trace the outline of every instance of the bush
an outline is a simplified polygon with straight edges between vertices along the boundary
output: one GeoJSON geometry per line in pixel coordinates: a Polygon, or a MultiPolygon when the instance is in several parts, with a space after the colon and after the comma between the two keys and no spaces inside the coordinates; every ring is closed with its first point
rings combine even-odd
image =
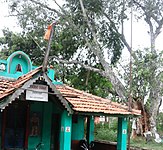
{"type": "Polygon", "coordinates": [[[157,117],[157,128],[159,133],[162,134],[163,134],[163,130],[162,132],[163,126],[163,112],[160,112],[157,117]]]}
{"type": "Polygon", "coordinates": [[[97,124],[95,126],[95,140],[105,140],[113,142],[116,142],[117,140],[117,119],[114,119],[112,120],[108,123],[101,124],[103,123],[97,124]]]}

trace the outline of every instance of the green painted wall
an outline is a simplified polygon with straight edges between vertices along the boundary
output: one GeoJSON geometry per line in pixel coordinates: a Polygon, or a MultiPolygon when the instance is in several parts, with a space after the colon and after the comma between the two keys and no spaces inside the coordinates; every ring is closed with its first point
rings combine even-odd
{"type": "MultiPolygon", "coordinates": [[[[14,78],[16,79],[24,74],[25,74],[32,70],[37,68],[37,66],[32,66],[32,63],[30,59],[27,54],[26,54],[22,51],[17,51],[13,53],[7,58],[9,59],[5,60],[0,60],[0,65],[3,64],[5,65],[5,70],[0,70],[0,76],[6,76],[4,77],[14,78]],[[22,67],[22,71],[24,72],[16,72],[16,67],[19,63],[22,67]]],[[[57,82],[59,81],[54,80],[55,73],[54,69],[49,68],[47,73],[48,77],[52,80],[52,83],[57,85],[64,84],[61,82],[57,82]]]]}
{"type": "Polygon", "coordinates": [[[117,139],[118,137],[117,142],[117,150],[127,150],[127,119],[125,118],[120,118],[119,116],[118,121],[118,128],[117,139]]]}
{"type": "Polygon", "coordinates": [[[72,115],[69,115],[67,111],[65,110],[64,110],[61,115],[61,124],[60,139],[60,150],[71,150],[71,138],[72,122],[72,115]]]}
{"type": "MultiPolygon", "coordinates": [[[[34,137],[36,136],[29,136],[28,141],[28,150],[34,150],[35,147],[41,142],[43,144],[42,147],[43,150],[50,150],[51,140],[51,135],[52,121],[52,114],[60,114],[62,112],[60,108],[54,103],[50,102],[31,102],[30,109],[30,114],[34,113],[32,112],[37,112],[40,116],[40,127],[41,131],[40,136],[34,137]]],[[[63,124],[64,123],[64,119],[62,119],[63,124]]],[[[67,120],[66,123],[65,125],[67,125],[67,120]]],[[[65,134],[66,136],[68,135],[66,134],[65,134]]],[[[64,115],[63,116],[64,118],[64,115]]]]}
{"type": "MultiPolygon", "coordinates": [[[[43,114],[42,115],[44,104],[45,103],[37,102],[31,102],[30,107],[30,115],[34,112],[38,113],[40,118],[40,129],[42,128],[42,122],[43,118],[42,120],[43,114]]],[[[40,130],[40,136],[30,136],[29,134],[28,143],[28,150],[33,150],[36,146],[38,144],[42,141],[42,136],[41,138],[42,134],[42,131],[40,130]]]]}
{"type": "Polygon", "coordinates": [[[19,63],[22,67],[22,72],[23,70],[22,74],[26,74],[27,72],[31,71],[32,67],[32,64],[30,58],[29,59],[28,55],[21,51],[17,51],[13,53],[8,57],[7,62],[7,72],[11,74],[15,74],[16,70],[17,63],[18,65],[19,63]]]}
{"type": "Polygon", "coordinates": [[[19,55],[18,55],[14,57],[11,62],[10,67],[10,72],[11,74],[15,74],[16,70],[16,67],[19,63],[22,67],[22,72],[23,70],[22,74],[26,74],[29,70],[28,63],[26,59],[22,57],[20,58],[19,59],[19,55]]]}
{"type": "Polygon", "coordinates": [[[51,134],[51,129],[52,113],[52,103],[50,102],[46,103],[44,103],[43,108],[43,121],[42,132],[42,136],[43,150],[50,150],[51,134]]]}
{"type": "Polygon", "coordinates": [[[83,116],[78,116],[77,121],[77,123],[72,123],[72,140],[79,140],[84,139],[84,125],[85,117],[83,116]]]}

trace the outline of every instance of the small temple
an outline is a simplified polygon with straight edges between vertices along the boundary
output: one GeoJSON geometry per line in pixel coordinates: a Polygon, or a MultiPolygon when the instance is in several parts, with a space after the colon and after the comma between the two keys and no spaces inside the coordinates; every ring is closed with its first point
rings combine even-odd
{"type": "Polygon", "coordinates": [[[123,105],[85,92],[71,87],[55,80],[54,81],[55,73],[54,69],[49,68],[46,73],[42,71],[42,66],[39,67],[33,66],[31,61],[27,54],[21,51],[16,51],[9,56],[7,60],[0,60],[0,110],[1,108],[0,117],[0,150],[32,150],[37,149],[38,144],[42,144],[42,150],[77,150],[78,148],[79,141],[86,138],[89,144],[94,140],[94,118],[97,116],[103,116],[116,117],[118,118],[117,150],[127,150],[127,127],[128,117],[136,117],[141,115],[141,111],[133,109],[128,112],[128,107],[123,105]],[[85,131],[85,122],[86,124],[86,134],[85,131]]]}

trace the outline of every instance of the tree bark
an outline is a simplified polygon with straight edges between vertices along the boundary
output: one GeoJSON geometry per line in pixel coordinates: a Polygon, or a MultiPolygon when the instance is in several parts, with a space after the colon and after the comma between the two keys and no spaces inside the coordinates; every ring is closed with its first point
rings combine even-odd
{"type": "Polygon", "coordinates": [[[155,78],[155,83],[152,87],[150,93],[151,106],[150,111],[150,128],[152,129],[150,129],[153,134],[153,135],[156,139],[157,130],[156,125],[156,121],[158,113],[158,112],[160,105],[161,101],[162,103],[162,94],[161,96],[162,84],[163,86],[162,81],[161,83],[158,77],[156,80],[155,78]]]}
{"type": "Polygon", "coordinates": [[[145,108],[143,103],[141,102],[144,101],[139,99],[141,98],[138,98],[135,102],[134,100],[133,107],[134,109],[138,109],[141,110],[141,117],[136,119],[135,121],[136,127],[136,128],[133,127],[132,129],[131,138],[133,138],[133,139],[137,137],[137,135],[139,135],[143,136],[144,133],[150,130],[149,125],[149,113],[146,108],[145,108]]]}

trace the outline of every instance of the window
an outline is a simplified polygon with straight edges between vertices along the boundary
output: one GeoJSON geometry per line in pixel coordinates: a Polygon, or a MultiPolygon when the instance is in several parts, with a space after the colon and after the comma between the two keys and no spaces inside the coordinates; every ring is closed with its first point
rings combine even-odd
{"type": "Polygon", "coordinates": [[[22,72],[22,67],[19,63],[16,67],[16,72],[22,72]]]}

